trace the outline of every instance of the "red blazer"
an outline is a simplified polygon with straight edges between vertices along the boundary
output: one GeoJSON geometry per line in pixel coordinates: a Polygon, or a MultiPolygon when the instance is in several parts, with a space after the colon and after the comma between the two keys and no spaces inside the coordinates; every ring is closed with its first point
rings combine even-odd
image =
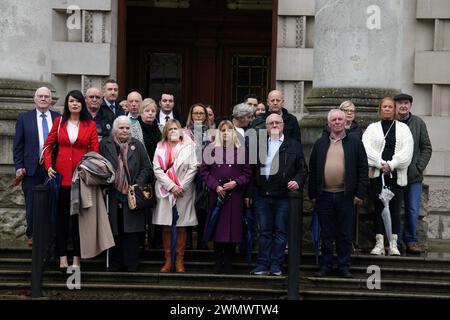
{"type": "Polygon", "coordinates": [[[88,120],[80,121],[79,127],[78,136],[74,144],[70,142],[67,129],[67,122],[61,124],[58,136],[58,127],[62,117],[55,118],[55,120],[51,130],[46,140],[44,147],[49,146],[44,152],[45,167],[47,171],[51,166],[51,154],[52,146],[56,143],[58,143],[58,154],[56,160],[56,168],[54,168],[58,173],[62,174],[62,186],[72,186],[72,177],[75,169],[78,165],[82,158],[87,152],[92,151],[98,152],[99,150],[98,136],[95,122],[92,120],[88,120]]]}

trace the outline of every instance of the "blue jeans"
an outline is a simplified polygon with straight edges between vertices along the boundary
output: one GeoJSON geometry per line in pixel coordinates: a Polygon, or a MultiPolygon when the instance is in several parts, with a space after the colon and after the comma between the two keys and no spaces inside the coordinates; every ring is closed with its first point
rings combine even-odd
{"type": "Polygon", "coordinates": [[[288,221],[289,211],[289,202],[288,198],[283,198],[263,197],[257,196],[254,200],[254,208],[260,230],[259,239],[259,244],[258,267],[262,267],[266,270],[277,270],[281,271],[284,260],[285,250],[287,242],[288,221]]]}
{"type": "Polygon", "coordinates": [[[329,271],[332,269],[333,259],[333,241],[336,241],[336,246],[338,258],[338,265],[340,272],[348,271],[350,267],[350,257],[352,249],[352,245],[354,218],[353,196],[344,196],[344,192],[330,193],[332,192],[324,192],[316,199],[316,208],[319,218],[321,229],[321,238],[322,240],[320,266],[321,268],[329,271]]]}
{"type": "Polygon", "coordinates": [[[404,243],[409,244],[413,243],[417,243],[416,231],[419,215],[421,198],[422,188],[422,182],[415,182],[407,185],[404,189],[404,200],[405,214],[404,218],[403,239],[404,243]]]}

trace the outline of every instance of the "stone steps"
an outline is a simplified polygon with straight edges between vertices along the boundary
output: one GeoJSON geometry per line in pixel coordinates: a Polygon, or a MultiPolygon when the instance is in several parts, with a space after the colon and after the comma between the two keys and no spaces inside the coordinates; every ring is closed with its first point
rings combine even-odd
{"type": "MultiPolygon", "coordinates": [[[[249,264],[241,257],[237,257],[232,276],[212,274],[212,251],[186,251],[186,268],[188,272],[183,274],[175,273],[162,274],[158,272],[162,264],[162,250],[143,251],[139,272],[105,272],[105,262],[103,256],[82,261],[82,290],[68,290],[66,284],[67,275],[61,274],[57,267],[57,262],[51,262],[44,273],[43,290],[45,297],[52,299],[216,299],[287,299],[287,280],[286,274],[280,277],[249,275],[249,264]]],[[[424,256],[414,257],[404,256],[400,257],[352,256],[352,267],[353,279],[345,279],[334,276],[323,278],[313,277],[317,268],[315,256],[309,252],[301,256],[300,281],[300,291],[301,299],[450,299],[450,260],[430,258],[424,256]],[[366,273],[368,265],[378,265],[381,269],[381,290],[369,290],[366,284],[367,278],[371,275],[366,273]]],[[[0,249],[0,299],[17,296],[19,299],[30,290],[31,268],[31,251],[27,249],[0,249]]]]}

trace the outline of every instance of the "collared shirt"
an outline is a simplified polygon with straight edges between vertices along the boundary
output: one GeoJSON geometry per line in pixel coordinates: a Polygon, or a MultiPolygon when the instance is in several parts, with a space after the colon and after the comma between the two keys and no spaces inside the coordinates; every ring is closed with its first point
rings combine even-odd
{"type": "MultiPolygon", "coordinates": [[[[266,172],[266,178],[268,179],[270,175],[270,170],[272,165],[273,159],[275,156],[284,140],[284,135],[281,136],[281,137],[277,139],[273,139],[269,136],[268,143],[268,151],[266,165],[265,164],[266,172]]],[[[274,174],[275,173],[279,170],[275,170],[274,174]]]]}
{"type": "Polygon", "coordinates": [[[135,125],[138,120],[139,114],[136,118],[132,117],[131,113],[128,113],[127,117],[130,119],[132,125],[135,125]]]}
{"type": "Polygon", "coordinates": [[[404,123],[406,123],[409,119],[411,115],[411,114],[409,111],[408,114],[406,116],[398,118],[400,119],[398,120],[404,123]]]}
{"type": "Polygon", "coordinates": [[[117,105],[116,107],[115,102],[113,103],[109,102],[105,97],[104,100],[106,104],[115,115],[117,111],[117,105]]]}
{"type": "Polygon", "coordinates": [[[172,110],[171,113],[167,115],[163,112],[161,111],[159,114],[159,122],[162,127],[164,127],[166,122],[166,116],[169,116],[169,119],[174,119],[173,112],[172,110]]]}
{"type": "MultiPolygon", "coordinates": [[[[37,109],[36,108],[37,122],[39,138],[39,154],[41,153],[45,142],[43,137],[42,118],[41,116],[42,112],[41,112],[37,109]]],[[[46,115],[46,119],[49,133],[50,133],[52,126],[52,120],[51,113],[48,109],[44,114],[46,115]]]]}

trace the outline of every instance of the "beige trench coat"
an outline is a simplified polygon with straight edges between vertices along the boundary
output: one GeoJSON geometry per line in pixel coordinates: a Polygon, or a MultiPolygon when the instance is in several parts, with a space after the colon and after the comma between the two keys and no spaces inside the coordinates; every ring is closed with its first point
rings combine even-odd
{"type": "MultiPolygon", "coordinates": [[[[176,207],[178,211],[179,217],[176,225],[180,227],[187,226],[194,226],[198,224],[194,205],[195,203],[195,192],[194,179],[197,169],[197,163],[195,155],[195,149],[193,144],[187,140],[177,147],[181,148],[174,162],[174,168],[184,191],[183,196],[176,200],[176,207]]],[[[155,187],[155,192],[157,204],[153,214],[152,224],[171,226],[172,224],[172,205],[169,197],[163,195],[162,186],[167,190],[171,189],[176,185],[173,181],[169,179],[162,169],[158,160],[158,156],[164,157],[165,150],[161,148],[157,147],[153,161],[153,168],[156,180],[155,187]]]]}

